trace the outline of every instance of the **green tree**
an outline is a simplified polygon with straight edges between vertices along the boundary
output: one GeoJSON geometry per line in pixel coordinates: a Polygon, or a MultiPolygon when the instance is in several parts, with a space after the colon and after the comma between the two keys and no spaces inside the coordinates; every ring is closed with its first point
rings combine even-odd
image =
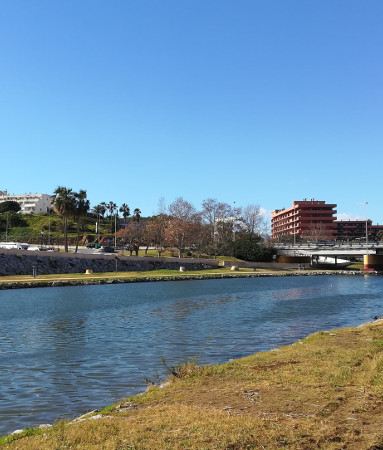
{"type": "Polygon", "coordinates": [[[99,221],[102,218],[104,218],[106,211],[106,206],[105,202],[103,202],[93,207],[93,212],[97,217],[99,221]]]}
{"type": "Polygon", "coordinates": [[[120,213],[121,212],[124,219],[124,224],[126,227],[127,219],[130,215],[130,209],[128,205],[129,204],[123,203],[119,209],[120,213]]]}
{"type": "Polygon", "coordinates": [[[117,204],[112,201],[110,201],[107,205],[106,203],[106,208],[109,213],[110,223],[111,231],[113,234],[114,228],[113,223],[113,219],[117,209],[117,204]]]}
{"type": "Polygon", "coordinates": [[[61,217],[63,221],[64,241],[65,252],[68,252],[68,219],[74,214],[75,206],[75,198],[74,193],[71,188],[60,186],[55,189],[54,194],[53,207],[56,213],[61,217]]]}
{"type": "Polygon", "coordinates": [[[139,208],[135,208],[133,214],[133,219],[135,222],[139,222],[141,217],[141,213],[142,214],[140,209],[139,208]]]}
{"type": "Polygon", "coordinates": [[[272,261],[272,257],[275,251],[271,248],[266,246],[261,237],[257,236],[251,236],[247,234],[239,237],[236,241],[232,243],[233,247],[233,256],[240,259],[248,261],[272,261]]]}
{"type": "Polygon", "coordinates": [[[112,201],[110,201],[106,206],[106,208],[109,213],[110,218],[112,218],[113,217],[115,212],[117,208],[117,204],[112,201]]]}
{"type": "Polygon", "coordinates": [[[21,209],[21,207],[19,203],[15,201],[5,201],[0,203],[0,213],[4,213],[9,212],[16,213],[20,211],[21,209]]]}
{"type": "Polygon", "coordinates": [[[104,218],[107,210],[106,204],[105,202],[101,202],[93,208],[93,214],[96,215],[96,232],[97,236],[96,237],[97,241],[99,241],[100,229],[100,224],[104,218]]]}
{"type": "Polygon", "coordinates": [[[84,190],[80,190],[77,194],[77,192],[73,193],[74,197],[74,217],[76,221],[77,225],[77,230],[76,243],[75,254],[78,250],[79,239],[80,235],[80,231],[83,220],[88,214],[90,208],[90,204],[87,198],[87,192],[84,190]]]}

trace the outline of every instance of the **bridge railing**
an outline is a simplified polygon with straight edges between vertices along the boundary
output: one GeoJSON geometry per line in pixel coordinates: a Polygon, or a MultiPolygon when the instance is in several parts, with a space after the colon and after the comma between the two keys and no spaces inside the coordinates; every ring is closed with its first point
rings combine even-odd
{"type": "Polygon", "coordinates": [[[312,243],[298,243],[294,244],[290,243],[286,244],[280,243],[274,243],[273,246],[277,249],[312,249],[319,248],[323,249],[327,248],[329,249],[333,248],[338,249],[347,249],[351,248],[354,249],[383,248],[383,242],[359,243],[352,242],[350,243],[334,243],[330,244],[312,243]]]}

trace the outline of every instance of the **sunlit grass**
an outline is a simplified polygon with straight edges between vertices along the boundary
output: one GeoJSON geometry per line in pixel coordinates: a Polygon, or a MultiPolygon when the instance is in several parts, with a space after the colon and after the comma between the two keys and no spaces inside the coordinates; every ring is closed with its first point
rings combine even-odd
{"type": "Polygon", "coordinates": [[[70,449],[144,449],[151,450],[188,449],[192,450],[211,449],[233,450],[266,448],[271,449],[379,449],[383,444],[382,420],[383,416],[383,322],[379,321],[359,328],[317,333],[292,345],[268,352],[260,353],[220,365],[200,366],[194,361],[169,369],[170,375],[165,385],[149,387],[146,393],[128,398],[104,409],[98,419],[72,423],[59,423],[51,429],[35,435],[13,437],[13,442],[2,441],[6,448],[25,450],[70,449]]]}
{"type": "Polygon", "coordinates": [[[242,268],[237,271],[233,272],[228,268],[213,268],[215,269],[193,270],[188,270],[184,272],[177,270],[165,269],[146,271],[103,272],[97,273],[93,273],[88,275],[84,273],[50,274],[44,274],[33,277],[29,275],[22,275],[0,276],[0,283],[19,282],[27,282],[54,281],[77,280],[91,281],[96,280],[131,279],[145,279],[173,277],[186,278],[184,277],[197,276],[221,275],[229,274],[234,275],[253,274],[255,270],[242,268]]]}
{"type": "Polygon", "coordinates": [[[35,277],[28,275],[18,275],[0,276],[0,287],[6,288],[8,285],[14,287],[28,285],[34,285],[49,286],[55,283],[64,284],[81,284],[122,282],[149,281],[203,279],[233,277],[276,276],[280,276],[300,274],[312,274],[335,273],[335,271],[327,271],[311,269],[307,269],[303,271],[292,269],[285,269],[277,267],[273,268],[237,268],[233,271],[230,267],[219,267],[215,268],[198,270],[187,270],[183,272],[175,269],[166,269],[143,271],[137,271],[95,272],[90,274],[80,273],[52,274],[39,274],[35,277]]]}

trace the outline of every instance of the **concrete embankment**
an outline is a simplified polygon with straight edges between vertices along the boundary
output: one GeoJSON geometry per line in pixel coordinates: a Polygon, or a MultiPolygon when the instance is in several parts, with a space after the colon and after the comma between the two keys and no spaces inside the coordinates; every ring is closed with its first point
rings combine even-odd
{"type": "Polygon", "coordinates": [[[81,273],[88,269],[94,272],[137,271],[146,271],[164,269],[178,270],[181,265],[188,270],[198,270],[209,269],[218,267],[218,261],[207,259],[175,258],[133,257],[126,257],[115,255],[101,255],[72,254],[44,252],[38,252],[7,250],[0,251],[0,275],[32,275],[34,269],[38,275],[72,273],[81,273]]]}
{"type": "Polygon", "coordinates": [[[172,281],[200,280],[238,278],[279,277],[304,276],[317,276],[340,275],[352,276],[353,275],[363,275],[363,273],[356,271],[260,271],[256,272],[252,271],[232,272],[226,269],[214,269],[203,271],[192,271],[188,273],[181,273],[174,271],[152,271],[116,273],[104,273],[88,275],[82,274],[78,274],[42,275],[35,278],[22,276],[0,277],[0,290],[5,289],[15,289],[41,287],[75,286],[84,285],[119,284],[124,283],[147,282],[172,281]]]}

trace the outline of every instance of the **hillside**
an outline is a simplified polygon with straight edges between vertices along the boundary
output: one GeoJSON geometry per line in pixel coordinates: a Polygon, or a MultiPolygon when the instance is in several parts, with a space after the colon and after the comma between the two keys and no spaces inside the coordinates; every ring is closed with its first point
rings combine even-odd
{"type": "MultiPolygon", "coordinates": [[[[26,242],[47,245],[49,240],[51,245],[61,244],[63,240],[63,228],[62,219],[56,215],[30,214],[18,215],[11,219],[8,231],[8,240],[13,241],[26,242]]],[[[86,235],[95,236],[95,220],[92,216],[85,219],[80,231],[82,236],[86,235]]],[[[75,242],[76,236],[76,225],[74,221],[69,220],[69,237],[70,241],[75,242]]],[[[100,226],[100,230],[102,234],[111,234],[111,225],[106,218],[100,226]]],[[[0,230],[0,240],[5,240],[5,223],[2,219],[0,230]]]]}

